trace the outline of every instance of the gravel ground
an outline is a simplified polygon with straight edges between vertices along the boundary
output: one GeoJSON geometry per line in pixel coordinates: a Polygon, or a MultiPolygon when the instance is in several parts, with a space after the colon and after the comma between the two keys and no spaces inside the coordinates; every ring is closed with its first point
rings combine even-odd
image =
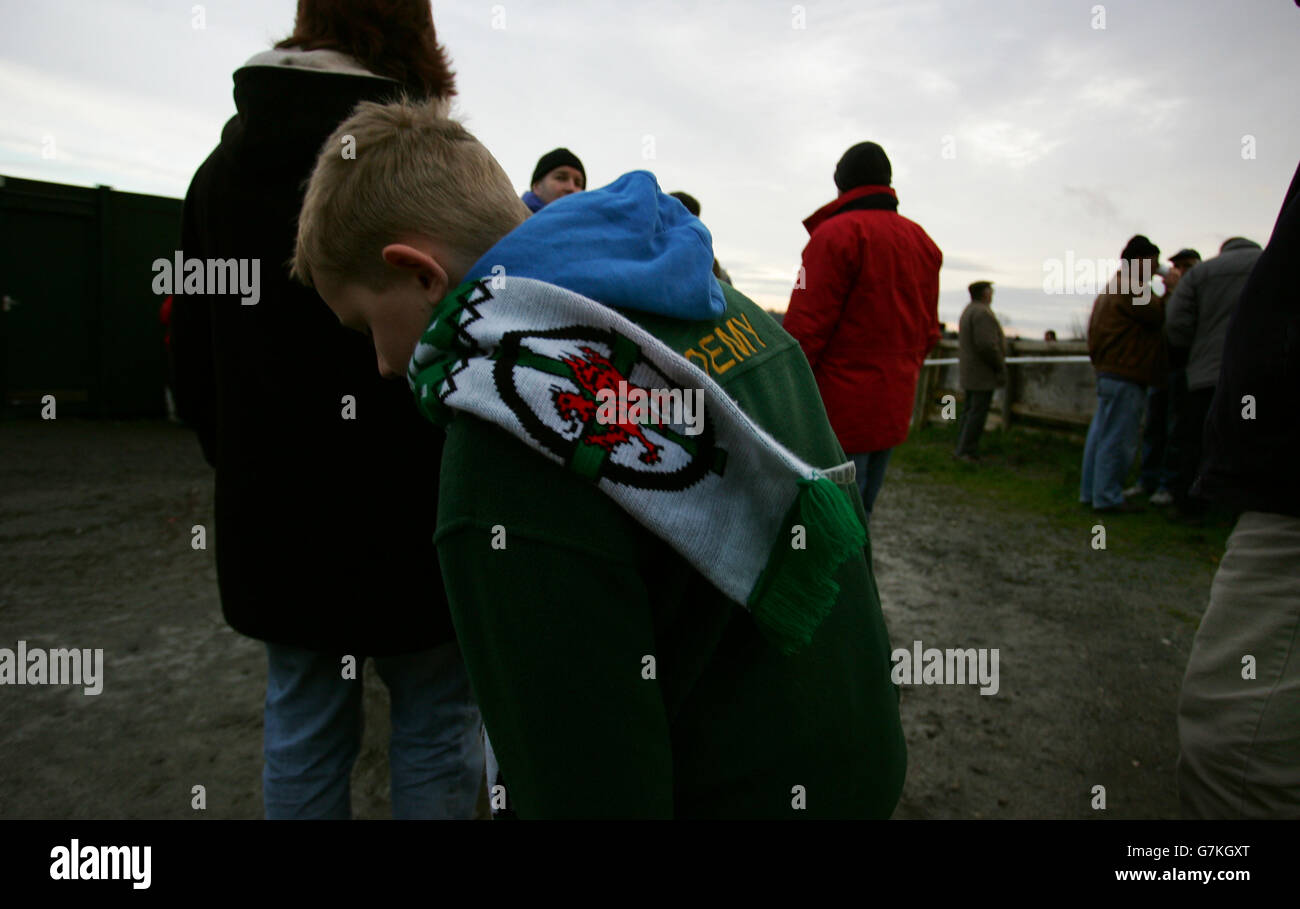
{"type": "MultiPolygon", "coordinates": [[[[227,629],[220,614],[212,552],[191,549],[191,525],[211,522],[212,478],[189,432],[166,424],[62,421],[0,424],[0,646],[104,648],[104,692],[91,698],[67,686],[0,687],[0,818],[260,818],[261,706],[266,671],[262,646],[227,629]],[[191,808],[195,785],[206,787],[206,811],[191,808]]],[[[901,707],[910,751],[908,777],[897,818],[1176,817],[1174,706],[1195,627],[1208,598],[1211,570],[1182,558],[1125,552],[1122,522],[1108,525],[1108,549],[1091,548],[1093,516],[1081,509],[1078,527],[1065,529],[1023,512],[996,512],[967,502],[961,491],[891,467],[871,526],[878,583],[894,647],[998,648],[1000,691],[983,697],[976,686],[906,686],[901,707]],[[1106,810],[1091,808],[1096,785],[1105,786],[1106,810]]],[[[363,819],[388,817],[386,754],[388,696],[367,663],[366,738],[353,780],[354,813],[363,819]]]]}
{"type": "Polygon", "coordinates": [[[1174,770],[1178,751],[1175,707],[1197,620],[1207,604],[1212,571],[1189,560],[1158,554],[1125,554],[1122,518],[1107,522],[1107,550],[1092,549],[1094,515],[1081,507],[1077,528],[1063,529],[1024,512],[997,513],[965,503],[959,489],[924,484],[901,473],[888,476],[872,522],[877,580],[894,648],[908,648],[919,639],[925,647],[998,648],[1001,689],[994,695],[980,695],[976,686],[910,686],[903,689],[901,707],[910,753],[907,785],[895,818],[1174,818],[1179,816],[1174,770]],[[1093,786],[1105,786],[1105,811],[1093,809],[1093,786]]]}

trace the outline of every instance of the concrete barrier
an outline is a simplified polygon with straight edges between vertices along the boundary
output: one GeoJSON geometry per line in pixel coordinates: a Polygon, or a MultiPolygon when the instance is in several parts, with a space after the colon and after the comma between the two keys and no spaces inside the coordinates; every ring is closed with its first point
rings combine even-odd
{"type": "MultiPolygon", "coordinates": [[[[1084,341],[1047,341],[1008,339],[1008,382],[1006,387],[995,392],[987,426],[1008,427],[1012,422],[1085,432],[1096,406],[1095,378],[1084,341]]],[[[953,402],[961,402],[964,396],[959,386],[958,340],[945,338],[941,340],[925,363],[918,380],[911,427],[953,418],[961,407],[944,409],[945,395],[952,395],[953,402]]]]}

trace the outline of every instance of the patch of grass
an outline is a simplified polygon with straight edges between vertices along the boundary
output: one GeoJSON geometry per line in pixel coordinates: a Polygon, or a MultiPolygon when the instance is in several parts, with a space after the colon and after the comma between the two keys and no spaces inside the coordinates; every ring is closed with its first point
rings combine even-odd
{"type": "Polygon", "coordinates": [[[981,461],[975,465],[953,459],[957,435],[955,423],[925,426],[892,453],[889,470],[902,472],[922,483],[950,487],[962,500],[1009,513],[1030,512],[1063,527],[1079,528],[1086,533],[1098,522],[1107,527],[1108,547],[1116,551],[1119,536],[1123,542],[1122,552],[1139,557],[1160,553],[1190,558],[1212,570],[1223,553],[1234,520],[1229,516],[1213,512],[1202,526],[1189,526],[1168,520],[1166,509],[1149,506],[1144,514],[1099,516],[1078,501],[1080,470],[1084,440],[1082,436],[1013,426],[1009,431],[987,430],[980,441],[981,461]]]}

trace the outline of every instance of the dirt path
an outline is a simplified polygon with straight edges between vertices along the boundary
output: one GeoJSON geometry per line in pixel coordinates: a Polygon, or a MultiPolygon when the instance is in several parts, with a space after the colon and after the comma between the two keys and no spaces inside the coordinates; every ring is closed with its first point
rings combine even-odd
{"type": "MultiPolygon", "coordinates": [[[[0,646],[104,648],[104,691],[95,697],[61,686],[0,686],[0,818],[251,818],[260,817],[261,711],[266,669],[261,645],[230,632],[220,616],[212,552],[191,549],[190,527],[211,520],[211,476],[188,432],[164,424],[61,421],[0,424],[0,646]],[[206,787],[207,811],[190,807],[195,784],[206,787]]],[[[1023,514],[996,514],[961,502],[961,495],[891,469],[873,524],[878,581],[894,646],[999,648],[1001,690],[982,697],[974,686],[905,687],[902,704],[910,751],[908,783],[896,817],[1164,817],[1178,814],[1173,772],[1177,749],[1173,709],[1194,629],[1184,615],[1203,611],[1211,575],[1202,567],[1160,556],[1144,560],[1122,555],[1113,530],[1108,552],[1090,548],[1091,515],[1081,511],[1078,532],[1065,532],[1023,514]],[[1105,785],[1108,810],[1092,811],[1090,788],[1105,785]]],[[[387,817],[387,695],[367,665],[366,738],[354,777],[354,807],[359,817],[387,817]]]]}
{"type": "Polygon", "coordinates": [[[909,747],[908,779],[897,818],[999,818],[1178,817],[1174,770],[1177,754],[1176,701],[1198,617],[1206,606],[1212,571],[1188,561],[1161,555],[1125,554],[1123,522],[1109,521],[1106,551],[1092,549],[1093,514],[1081,507],[1077,529],[1065,530],[1023,512],[999,513],[970,505],[954,487],[933,485],[891,469],[872,521],[877,579],[893,646],[999,648],[1000,691],[983,697],[974,686],[905,686],[901,706],[909,747]],[[1094,785],[1105,786],[1106,811],[1091,808],[1094,785]]]}
{"type": "MultiPolygon", "coordinates": [[[[211,523],[212,476],[189,432],[163,424],[59,421],[0,425],[0,646],[13,648],[21,638],[32,647],[85,647],[105,649],[104,692],[88,697],[78,687],[0,687],[0,818],[253,818],[261,816],[261,703],[266,681],[265,653],[260,644],[231,632],[220,615],[213,552],[191,548],[191,526],[211,523]],[[207,811],[190,807],[195,784],[206,787],[207,811]]],[[[387,817],[387,695],[367,678],[367,739],[354,778],[354,805],[359,817],[387,817]]]]}

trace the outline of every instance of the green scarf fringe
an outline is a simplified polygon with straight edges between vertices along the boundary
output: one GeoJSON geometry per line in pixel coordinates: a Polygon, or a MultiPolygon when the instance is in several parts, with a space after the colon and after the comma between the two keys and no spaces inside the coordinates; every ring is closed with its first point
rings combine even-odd
{"type": "Polygon", "coordinates": [[[763,575],[756,586],[749,605],[757,623],[767,638],[785,654],[793,654],[810,644],[814,633],[834,607],[840,589],[833,577],[841,564],[856,553],[861,553],[867,535],[844,492],[829,479],[820,477],[814,480],[801,479],[795,518],[776,542],[763,575]],[[803,525],[805,549],[793,549],[790,529],[796,524],[803,525]]]}

